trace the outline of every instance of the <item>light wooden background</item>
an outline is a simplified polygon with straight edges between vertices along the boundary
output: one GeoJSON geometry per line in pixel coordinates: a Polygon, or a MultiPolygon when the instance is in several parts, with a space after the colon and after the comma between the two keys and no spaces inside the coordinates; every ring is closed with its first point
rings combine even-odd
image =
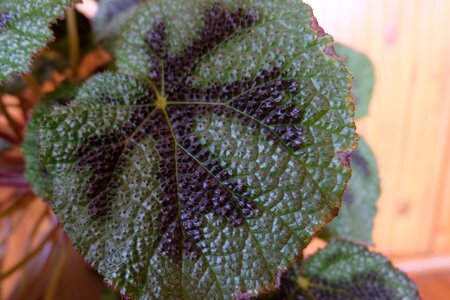
{"type": "Polygon", "coordinates": [[[313,7],[320,24],[339,41],[367,54],[374,63],[376,71],[376,86],[368,117],[358,122],[359,131],[371,145],[378,159],[382,184],[382,196],[378,205],[379,211],[375,224],[374,238],[377,249],[393,257],[414,257],[450,255],[450,0],[305,0],[313,7]]]}

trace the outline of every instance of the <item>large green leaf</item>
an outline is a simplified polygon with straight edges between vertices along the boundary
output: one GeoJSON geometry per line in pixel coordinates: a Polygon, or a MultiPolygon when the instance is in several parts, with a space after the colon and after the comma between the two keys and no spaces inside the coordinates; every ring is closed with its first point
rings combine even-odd
{"type": "Polygon", "coordinates": [[[187,0],[165,1],[159,0],[142,5],[123,33],[117,54],[119,71],[129,74],[105,74],[91,78],[69,106],[56,108],[44,120],[40,131],[42,161],[52,177],[52,205],[74,245],[111,285],[132,298],[147,299],[228,299],[242,291],[252,291],[275,286],[277,270],[286,267],[316,232],[335,216],[350,174],[349,157],[357,143],[353,118],[354,108],[350,94],[351,78],[342,62],[334,53],[331,40],[316,23],[309,6],[295,0],[224,1],[220,2],[187,0]]]}
{"type": "Polygon", "coordinates": [[[325,236],[339,237],[366,243],[371,243],[372,239],[373,221],[376,214],[376,203],[380,195],[380,182],[376,159],[364,139],[360,138],[359,143],[359,147],[352,155],[351,165],[353,173],[347,190],[344,195],[342,206],[337,217],[326,227],[325,236]]]}
{"type": "Polygon", "coordinates": [[[64,14],[64,9],[75,2],[75,0],[18,0],[14,1],[8,0],[0,0],[0,81],[8,80],[12,74],[28,71],[32,55],[45,46],[51,37],[51,32],[49,28],[49,24],[64,14]]]}
{"type": "Polygon", "coordinates": [[[354,77],[353,95],[355,100],[356,108],[355,118],[359,119],[367,115],[374,87],[375,79],[374,67],[368,57],[364,54],[341,44],[336,44],[336,52],[344,57],[348,66],[354,77]]]}
{"type": "Polygon", "coordinates": [[[307,259],[303,264],[295,263],[280,279],[280,288],[276,291],[255,298],[261,300],[286,300],[290,299],[319,300],[382,300],[409,300],[420,299],[416,285],[408,279],[406,275],[392,266],[389,260],[380,254],[371,252],[364,246],[359,245],[344,241],[333,241],[325,248],[307,259]]]}

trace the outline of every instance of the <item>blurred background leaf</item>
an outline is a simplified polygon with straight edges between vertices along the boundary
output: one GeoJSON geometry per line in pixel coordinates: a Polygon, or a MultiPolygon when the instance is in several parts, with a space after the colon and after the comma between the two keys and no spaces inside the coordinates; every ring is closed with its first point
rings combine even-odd
{"type": "Polygon", "coordinates": [[[326,247],[308,258],[303,263],[300,259],[281,276],[280,289],[276,291],[267,293],[255,298],[261,300],[280,300],[297,299],[314,300],[337,299],[378,299],[401,300],[406,299],[411,300],[420,299],[416,285],[403,273],[394,267],[387,258],[380,254],[370,251],[364,246],[341,240],[333,240],[326,247]]]}
{"type": "Polygon", "coordinates": [[[352,156],[351,164],[352,170],[352,177],[343,198],[339,214],[331,223],[327,225],[321,236],[327,240],[332,237],[343,238],[359,242],[370,244],[372,243],[372,235],[374,219],[376,214],[376,203],[380,195],[380,182],[376,158],[363,138],[361,137],[359,141],[359,147],[352,156]]]}
{"type": "Polygon", "coordinates": [[[366,55],[348,47],[342,44],[336,43],[335,49],[338,54],[344,57],[349,69],[354,77],[354,81],[352,93],[353,93],[356,109],[355,118],[359,119],[367,115],[369,109],[370,99],[371,101],[375,80],[375,76],[373,64],[366,55]]]}
{"type": "Polygon", "coordinates": [[[97,40],[107,49],[111,52],[114,47],[115,42],[121,29],[124,24],[135,12],[139,4],[149,1],[147,0],[99,0],[99,10],[93,21],[94,32],[97,40]]]}

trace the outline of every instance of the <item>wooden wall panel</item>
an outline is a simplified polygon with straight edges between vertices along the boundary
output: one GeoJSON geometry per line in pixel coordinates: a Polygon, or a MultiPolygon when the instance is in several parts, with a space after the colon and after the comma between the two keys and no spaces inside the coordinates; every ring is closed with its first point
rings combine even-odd
{"type": "Polygon", "coordinates": [[[446,0],[306,0],[312,6],[321,25],[339,41],[367,54],[375,65],[377,81],[369,116],[358,122],[359,131],[368,141],[378,158],[382,183],[382,191],[374,236],[377,249],[394,256],[417,255],[450,254],[450,68],[450,1],[446,0]]]}
{"type": "MultiPolygon", "coordinates": [[[[444,147],[444,153],[446,154],[442,161],[440,176],[440,185],[438,191],[438,196],[441,195],[443,200],[436,206],[436,216],[438,216],[438,222],[436,222],[431,234],[432,238],[432,242],[431,246],[433,251],[437,254],[450,254],[450,135],[447,134],[444,147]]],[[[445,129],[450,130],[450,117],[445,120],[442,120],[442,130],[445,131],[445,129]]],[[[444,99],[450,99],[450,83],[445,86],[444,99]]],[[[442,110],[450,111],[450,100],[443,104],[442,110]]],[[[450,74],[447,72],[447,81],[450,82],[450,74]]],[[[448,60],[446,65],[450,65],[450,60],[448,60]]]]}

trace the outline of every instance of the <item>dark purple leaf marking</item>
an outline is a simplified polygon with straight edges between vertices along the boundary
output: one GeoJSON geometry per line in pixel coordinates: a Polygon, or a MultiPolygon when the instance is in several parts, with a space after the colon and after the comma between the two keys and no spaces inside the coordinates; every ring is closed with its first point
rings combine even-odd
{"type": "MultiPolygon", "coordinates": [[[[151,61],[149,75],[156,87],[169,102],[165,111],[151,106],[137,108],[128,126],[120,131],[111,135],[92,138],[76,151],[79,158],[78,171],[89,169],[93,175],[89,181],[86,196],[90,201],[90,213],[93,218],[108,217],[110,212],[108,208],[115,195],[118,181],[114,174],[124,167],[123,155],[132,150],[126,141],[131,137],[138,141],[148,134],[154,140],[160,157],[159,174],[161,185],[161,211],[159,215],[161,236],[158,245],[159,251],[178,262],[183,254],[196,258],[200,253],[197,245],[202,238],[203,216],[211,212],[225,219],[234,226],[241,226],[250,218],[258,216],[261,210],[250,199],[251,195],[246,186],[240,184],[233,174],[226,170],[208,150],[203,148],[195,134],[196,118],[204,114],[213,114],[221,116],[237,116],[246,125],[260,128],[263,134],[274,139],[278,139],[293,152],[303,146],[302,111],[292,104],[282,103],[287,93],[295,93],[300,89],[295,81],[282,79],[283,74],[275,67],[270,70],[261,70],[255,78],[247,78],[221,86],[214,85],[201,89],[192,86],[192,74],[202,58],[209,53],[218,45],[244,29],[258,22],[258,15],[254,12],[241,9],[231,11],[220,4],[215,4],[204,14],[204,25],[194,40],[178,56],[167,52],[165,24],[163,20],[156,21],[146,40],[151,61]]],[[[143,104],[155,101],[150,97],[141,99],[143,104]]],[[[105,102],[115,102],[108,98],[105,102]]]]}
{"type": "Polygon", "coordinates": [[[166,40],[165,25],[163,20],[159,20],[154,24],[154,28],[149,32],[146,39],[149,46],[149,54],[151,58],[152,67],[149,73],[149,77],[153,80],[159,90],[163,90],[168,99],[172,101],[206,98],[204,96],[212,96],[212,99],[216,99],[219,92],[225,90],[225,87],[215,87],[210,90],[199,90],[191,87],[191,75],[201,58],[208,54],[218,45],[242,29],[249,27],[257,22],[258,18],[257,14],[245,10],[241,8],[234,12],[230,11],[221,4],[215,3],[210,10],[205,13],[204,20],[204,25],[198,34],[198,38],[195,39],[186,47],[181,55],[172,55],[166,52],[166,40]],[[161,86],[164,81],[165,89],[161,86]],[[163,69],[164,71],[164,76],[161,75],[163,69]]]}
{"type": "Polygon", "coordinates": [[[371,252],[366,247],[343,240],[332,240],[326,248],[309,257],[305,261],[301,258],[283,273],[279,273],[279,289],[251,297],[247,294],[243,294],[239,299],[280,300],[296,299],[311,300],[321,300],[336,299],[340,300],[355,299],[419,299],[417,288],[402,272],[394,268],[388,259],[379,254],[371,252]],[[363,260],[367,268],[361,270],[360,265],[363,260]]]}
{"type": "MultiPolygon", "coordinates": [[[[312,29],[313,29],[316,31],[317,35],[319,38],[324,37],[329,35],[325,32],[325,31],[319,24],[317,18],[313,17],[313,18],[310,25],[311,25],[312,29]]],[[[331,45],[329,45],[325,47],[324,52],[325,53],[335,58],[335,59],[343,61],[343,60],[336,52],[333,46],[331,45]]]]}
{"type": "Polygon", "coordinates": [[[349,297],[362,299],[395,299],[395,291],[388,288],[388,283],[380,274],[373,272],[364,273],[353,275],[351,279],[347,281],[329,282],[314,277],[310,280],[315,284],[325,288],[311,287],[311,293],[318,299],[326,299],[347,300],[349,297]]]}
{"type": "Polygon", "coordinates": [[[12,13],[8,12],[0,12],[0,30],[4,30],[6,27],[9,21],[11,21],[14,17],[14,15],[12,13]]]}
{"type": "Polygon", "coordinates": [[[351,159],[352,167],[356,168],[366,177],[370,175],[369,167],[368,165],[368,161],[361,155],[360,155],[359,151],[355,151],[353,154],[351,159]]]}
{"type": "MultiPolygon", "coordinates": [[[[227,111],[239,113],[243,121],[249,123],[263,123],[271,127],[270,133],[266,127],[262,129],[265,134],[278,135],[284,143],[297,151],[303,144],[303,129],[300,125],[303,113],[292,104],[283,104],[282,100],[287,93],[295,93],[299,89],[296,81],[282,79],[283,75],[275,66],[270,70],[261,70],[255,78],[246,78],[221,86],[213,85],[204,89],[199,89],[192,86],[192,74],[200,60],[204,56],[239,30],[255,24],[259,18],[255,12],[249,12],[239,8],[236,12],[231,12],[219,4],[215,4],[205,16],[205,24],[198,34],[198,38],[188,45],[181,55],[176,56],[167,54],[165,26],[163,20],[158,20],[147,36],[152,67],[148,75],[155,83],[159,90],[163,90],[166,97],[171,101],[190,101],[227,103],[227,111]],[[164,80],[160,79],[164,73],[164,80]]],[[[178,105],[179,109],[184,109],[178,105]]]]}
{"type": "Polygon", "coordinates": [[[348,205],[352,205],[352,204],[355,200],[355,198],[353,193],[348,187],[347,189],[343,196],[343,202],[347,203],[348,205]]]}
{"type": "Polygon", "coordinates": [[[333,282],[327,281],[317,277],[308,278],[308,281],[314,284],[307,289],[301,288],[295,279],[298,277],[291,269],[281,278],[281,287],[278,291],[252,298],[252,299],[267,300],[271,299],[276,300],[301,299],[307,300],[326,299],[346,300],[351,299],[395,299],[396,295],[394,290],[390,289],[385,279],[381,275],[374,272],[367,272],[353,275],[350,280],[344,280],[333,282]]]}
{"type": "MultiPolygon", "coordinates": [[[[118,182],[118,178],[114,177],[114,172],[123,167],[124,161],[120,160],[122,156],[132,150],[128,142],[129,138],[134,134],[136,130],[149,114],[153,108],[149,106],[141,106],[135,110],[128,124],[121,129],[121,131],[108,135],[92,137],[83,143],[77,150],[75,155],[80,158],[76,167],[79,172],[86,170],[90,170],[93,174],[89,180],[86,192],[86,198],[89,199],[89,211],[92,216],[99,217],[104,217],[108,215],[109,211],[109,205],[114,197],[118,182]]],[[[108,100],[104,102],[113,102],[114,100],[108,100]]]]}

